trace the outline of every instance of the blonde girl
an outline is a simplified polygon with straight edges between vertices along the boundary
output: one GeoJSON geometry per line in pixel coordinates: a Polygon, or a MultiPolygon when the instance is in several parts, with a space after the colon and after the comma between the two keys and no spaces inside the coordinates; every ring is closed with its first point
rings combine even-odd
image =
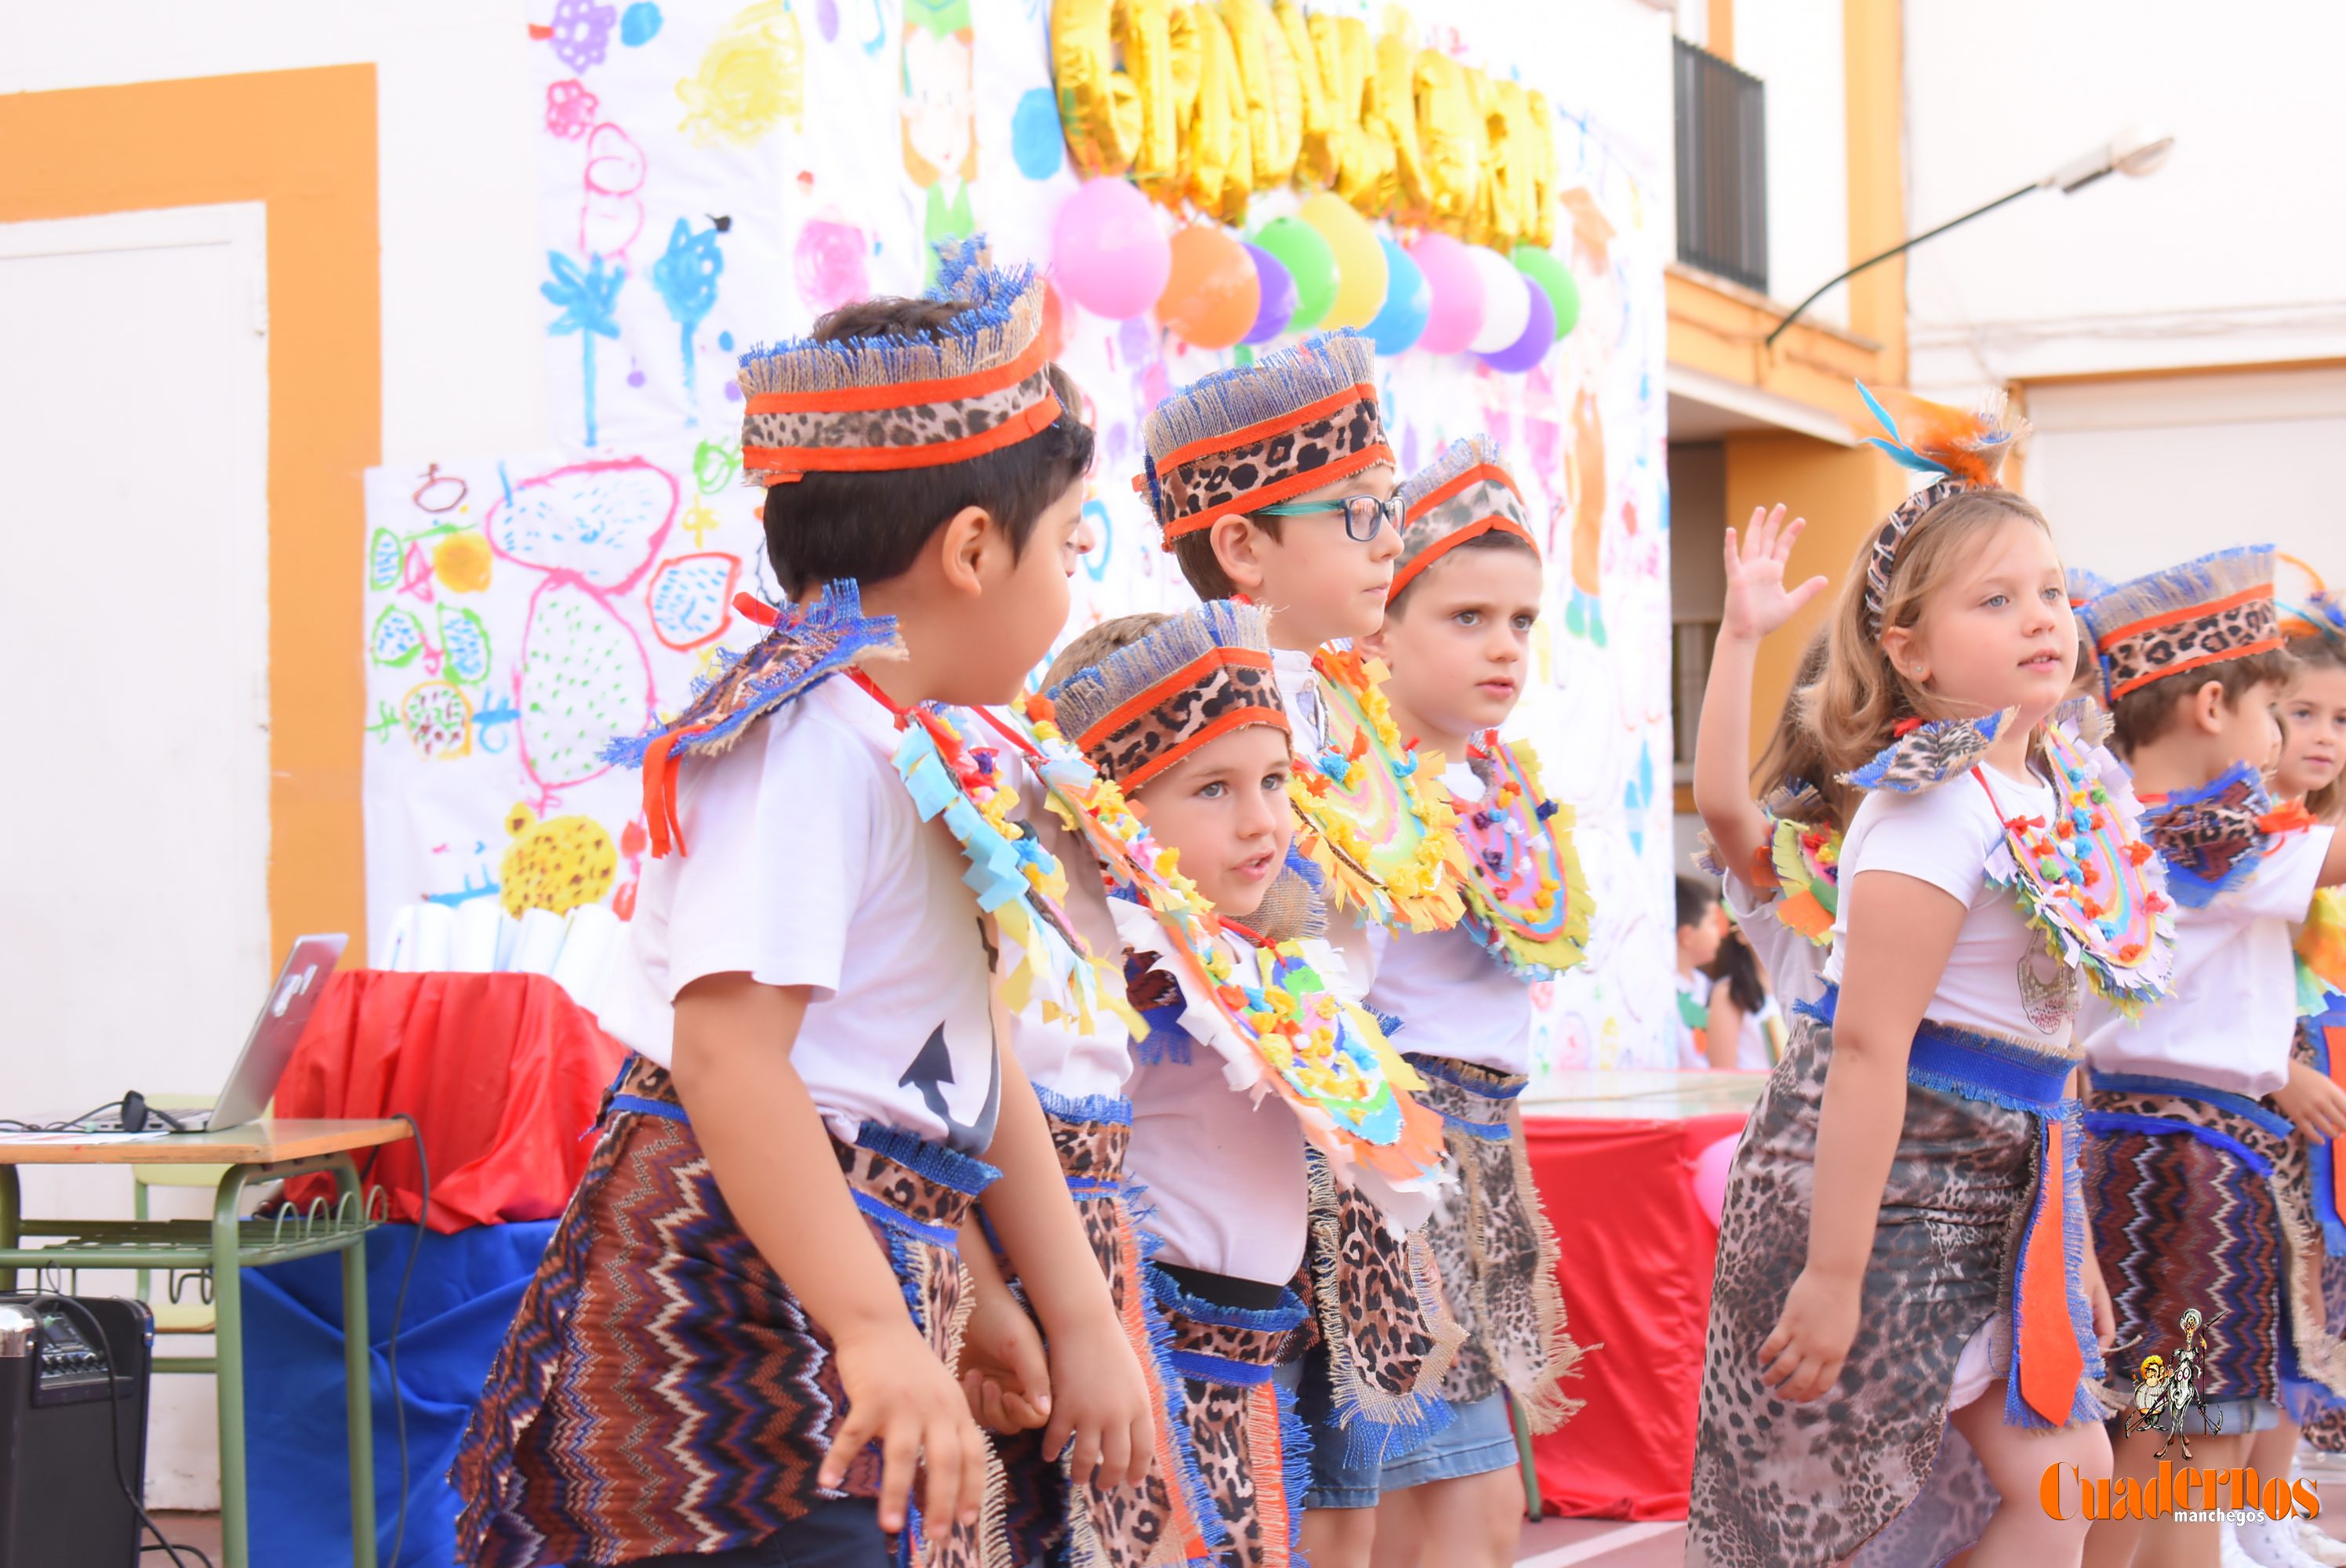
{"type": "Polygon", "coordinates": [[[2138,847],[2137,804],[2107,754],[2048,723],[2071,683],[2077,632],[2047,524],[2034,505],[1994,484],[2013,435],[1992,418],[1915,403],[1910,441],[1876,403],[1897,460],[1933,475],[1861,549],[1835,607],[1826,670],[1807,712],[1825,764],[1865,796],[1849,822],[1823,995],[1802,1014],[1739,1147],[1725,1204],[1701,1396],[1688,1563],[1749,1568],[1846,1562],[1936,1563],[1969,1544],[1971,1566],[2077,1564],[2087,1528],[2072,1485],[2064,1512],[2039,1505],[2042,1478],[2105,1479],[2112,1464],[2097,1389],[2110,1309],[2088,1250],[2077,1183],[2078,1121],[2071,1035],[2080,970],[2101,991],[2135,1000],[2159,994],[2169,948],[2154,860],[2138,847]],[[1974,1464],[2009,1504],[1995,1508],[1974,1464]]]}

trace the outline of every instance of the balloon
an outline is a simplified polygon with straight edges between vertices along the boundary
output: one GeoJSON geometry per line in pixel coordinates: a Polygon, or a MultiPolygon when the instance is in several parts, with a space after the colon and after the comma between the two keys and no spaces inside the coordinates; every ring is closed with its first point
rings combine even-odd
{"type": "Polygon", "coordinates": [[[1069,146],[1078,168],[1087,175],[1120,175],[1128,171],[1140,180],[1162,179],[1174,168],[1178,154],[1167,0],[1129,0],[1120,6],[1110,0],[1061,0],[1052,15],[1053,76],[1069,146]],[[1121,47],[1126,68],[1117,69],[1114,55],[1121,47]]]}
{"type": "Polygon", "coordinates": [[[1283,263],[1264,248],[1254,244],[1243,245],[1257,272],[1260,302],[1255,321],[1240,341],[1250,346],[1271,341],[1286,330],[1298,307],[1298,290],[1294,278],[1283,263]]]}
{"type": "Polygon", "coordinates": [[[1336,297],[1337,283],[1334,253],[1318,230],[1297,216],[1277,218],[1257,233],[1255,242],[1286,269],[1297,292],[1297,302],[1286,330],[1301,332],[1319,325],[1336,297]]]}
{"type": "Polygon", "coordinates": [[[1724,1199],[1732,1161],[1743,1136],[1739,1132],[1708,1145],[1694,1159],[1690,1175],[1693,1193],[1698,1207],[1716,1229],[1722,1222],[1724,1199]]]}
{"type": "Polygon", "coordinates": [[[1375,233],[1364,218],[1333,192],[1321,191],[1304,200],[1298,215],[1327,241],[1336,264],[1337,284],[1335,299],[1320,323],[1328,328],[1363,328],[1375,315],[1384,300],[1388,279],[1386,260],[1375,233]]]}
{"type": "Polygon", "coordinates": [[[1429,352],[1444,354],[1465,351],[1481,325],[1484,313],[1484,293],[1481,277],[1465,245],[1447,235],[1431,232],[1420,236],[1410,255],[1425,278],[1430,294],[1429,316],[1416,346],[1429,352]]]}
{"type": "Polygon", "coordinates": [[[1484,312],[1481,326],[1468,344],[1469,351],[1482,355],[1510,348],[1521,337],[1528,316],[1528,281],[1502,256],[1485,247],[1467,247],[1469,258],[1482,284],[1484,312]]]}
{"type": "Polygon", "coordinates": [[[1513,259],[1516,268],[1538,285],[1550,300],[1556,318],[1556,336],[1560,340],[1572,331],[1579,311],[1579,297],[1576,282],[1563,261],[1552,252],[1525,243],[1515,247],[1513,259]]]}
{"type": "Polygon", "coordinates": [[[1213,224],[1193,223],[1178,232],[1170,241],[1171,270],[1156,309],[1159,319],[1175,334],[1198,348],[1219,349],[1237,343],[1257,320],[1260,304],[1260,281],[1244,246],[1213,224]]]}
{"type": "Polygon", "coordinates": [[[1085,182],[1061,205],[1053,227],[1054,271],[1057,283],[1070,300],[1090,312],[1117,321],[1146,314],[1163,292],[1171,270],[1171,252],[1154,208],[1137,189],[1121,179],[1102,178],[1085,182]]]}
{"type": "Polygon", "coordinates": [[[1529,306],[1525,326],[1518,341],[1501,351],[1481,355],[1484,363],[1494,369],[1507,373],[1518,373],[1536,367],[1555,344],[1555,309],[1545,291],[1530,278],[1517,273],[1518,284],[1529,306]]]}
{"type": "Polygon", "coordinates": [[[1366,329],[1379,354],[1392,355],[1402,352],[1420,341],[1429,317],[1432,300],[1425,275],[1400,245],[1389,238],[1379,237],[1386,261],[1389,280],[1384,303],[1366,329]]]}

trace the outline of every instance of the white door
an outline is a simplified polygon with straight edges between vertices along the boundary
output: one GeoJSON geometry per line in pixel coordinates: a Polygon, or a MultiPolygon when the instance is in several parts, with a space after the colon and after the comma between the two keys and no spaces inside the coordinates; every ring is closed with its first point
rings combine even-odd
{"type": "MultiPolygon", "coordinates": [[[[267,891],[269,846],[267,392],[264,207],[247,203],[0,225],[0,523],[9,545],[0,580],[0,678],[8,693],[0,797],[7,874],[0,879],[0,1116],[74,1114],[135,1090],[209,1094],[219,1088],[273,975],[267,891]]],[[[163,1507],[216,1505],[209,1379],[160,1379],[148,1497],[163,1507]]],[[[27,1213],[127,1217],[131,1187],[123,1169],[37,1167],[24,1173],[27,1213]]],[[[128,1292],[128,1276],[84,1276],[83,1289],[128,1292]]],[[[186,1195],[162,1192],[158,1212],[189,1212],[186,1195]]]]}

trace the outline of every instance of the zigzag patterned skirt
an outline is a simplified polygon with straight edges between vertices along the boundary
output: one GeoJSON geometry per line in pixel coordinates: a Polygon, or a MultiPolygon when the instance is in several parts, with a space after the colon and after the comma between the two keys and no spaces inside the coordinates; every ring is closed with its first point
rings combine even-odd
{"type": "Polygon", "coordinates": [[[1445,1194],[1430,1227],[1431,1243],[1450,1308],[1465,1333],[1456,1359],[1438,1391],[1446,1401],[1462,1404],[1484,1400],[1504,1385],[1535,1434],[1552,1431],[1581,1406],[1562,1393],[1559,1380],[1574,1373],[1582,1350],[1566,1330],[1556,1242],[1528,1166],[1518,1100],[1528,1080],[1450,1058],[1413,1054],[1408,1059],[1429,1082],[1417,1099],[1443,1116],[1448,1151],[1461,1186],[1445,1194]]]}
{"type": "MultiPolygon", "coordinates": [[[[648,1557],[750,1547],[783,1531],[823,1497],[815,1478],[845,1406],[830,1341],[732,1219],[663,1068],[634,1057],[607,1103],[599,1143],[496,1356],[449,1478],[465,1504],[456,1525],[459,1559],[486,1568],[619,1564],[648,1557]]],[[[869,1124],[854,1145],[835,1145],[854,1198],[903,1286],[909,1313],[942,1361],[953,1365],[968,1306],[954,1232],[996,1172],[982,1161],[869,1124]]],[[[915,1512],[894,1555],[917,1568],[991,1568],[1012,1560],[1001,1536],[998,1464],[994,1504],[977,1525],[927,1537],[915,1512]]],[[[843,1492],[876,1497],[881,1466],[870,1449],[851,1462],[843,1492]]]]}
{"type": "Polygon", "coordinates": [[[2197,1308],[2208,1328],[2198,1391],[2207,1400],[2254,1400],[2301,1410],[2346,1397],[2346,1348],[2331,1329],[2324,1289],[2326,1250],[2313,1210],[2309,1144],[2271,1104],[2159,1076],[2096,1074],[2087,1115],[2096,1254],[2116,1309],[2118,1369],[2130,1375],[2145,1354],[2173,1354],[2184,1312],[2197,1308]]]}
{"type": "Polygon", "coordinates": [[[1043,1454],[1039,1431],[1013,1434],[996,1441],[1010,1483],[1010,1533],[1025,1562],[1045,1556],[1073,1568],[1181,1568],[1213,1563],[1230,1536],[1198,1471],[1188,1420],[1183,1383],[1172,1362],[1172,1333],[1150,1290],[1145,1267],[1157,1244],[1135,1224],[1146,1203],[1125,1172],[1131,1116],[1129,1102],[1117,1097],[1069,1100],[1037,1090],[1057,1156],[1092,1249],[1107,1278],[1117,1311],[1151,1387],[1157,1464],[1142,1484],[1111,1490],[1068,1483],[1066,1468],[1043,1454]]]}

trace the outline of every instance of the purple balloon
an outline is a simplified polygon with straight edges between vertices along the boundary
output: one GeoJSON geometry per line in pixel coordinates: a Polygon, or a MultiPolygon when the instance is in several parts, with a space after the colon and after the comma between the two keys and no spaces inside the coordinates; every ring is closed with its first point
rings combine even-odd
{"type": "Polygon", "coordinates": [[[1547,293],[1526,274],[1521,279],[1529,294],[1530,316],[1522,337],[1507,348],[1477,356],[1490,368],[1506,373],[1520,373],[1536,367],[1556,342],[1555,307],[1547,293]]]}
{"type": "Polygon", "coordinates": [[[1298,307],[1299,294],[1292,275],[1278,259],[1260,247],[1240,241],[1255,265],[1260,290],[1260,303],[1255,321],[1239,342],[1253,346],[1269,342],[1283,332],[1298,307]]]}

